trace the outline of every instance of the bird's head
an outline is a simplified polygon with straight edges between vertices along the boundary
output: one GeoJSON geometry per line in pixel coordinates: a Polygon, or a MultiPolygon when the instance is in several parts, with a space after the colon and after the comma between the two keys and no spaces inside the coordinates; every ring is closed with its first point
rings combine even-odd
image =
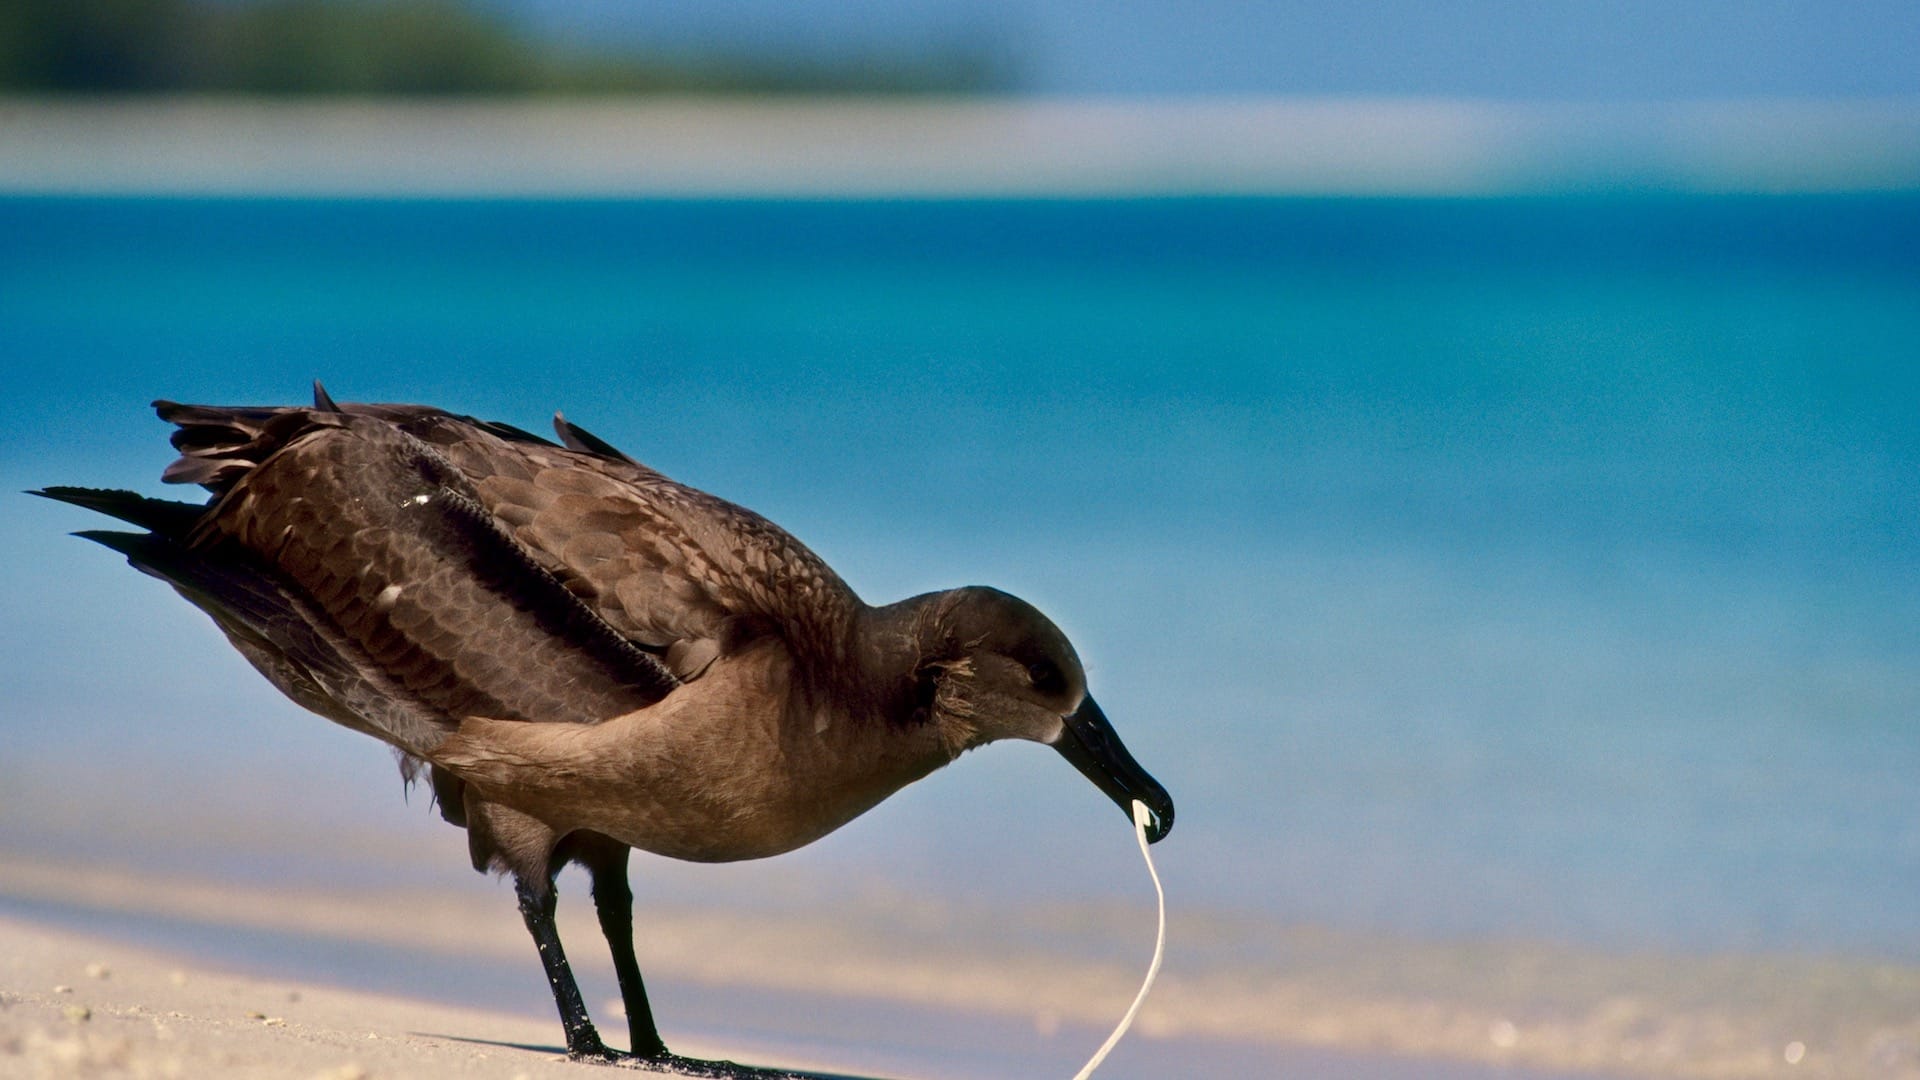
{"type": "Polygon", "coordinates": [[[1019,598],[987,587],[968,587],[924,598],[918,635],[921,659],[915,670],[916,721],[932,725],[951,754],[1001,739],[1025,739],[1050,745],[1111,798],[1132,820],[1132,801],[1141,800],[1152,814],[1147,836],[1156,842],[1170,830],[1175,812],[1170,796],[1132,757],[1088,691],[1084,669],[1070,642],[1046,616],[1019,598]]]}

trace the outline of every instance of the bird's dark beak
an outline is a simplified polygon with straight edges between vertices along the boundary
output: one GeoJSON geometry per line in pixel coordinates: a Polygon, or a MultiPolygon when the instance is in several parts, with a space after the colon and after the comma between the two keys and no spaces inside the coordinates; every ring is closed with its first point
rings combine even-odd
{"type": "Polygon", "coordinates": [[[1152,817],[1146,828],[1149,842],[1156,842],[1169,833],[1174,817],[1174,807],[1169,795],[1131,756],[1092,697],[1087,696],[1078,710],[1065,718],[1065,730],[1053,747],[1112,799],[1131,820],[1133,815],[1132,802],[1137,799],[1146,805],[1152,817]]]}

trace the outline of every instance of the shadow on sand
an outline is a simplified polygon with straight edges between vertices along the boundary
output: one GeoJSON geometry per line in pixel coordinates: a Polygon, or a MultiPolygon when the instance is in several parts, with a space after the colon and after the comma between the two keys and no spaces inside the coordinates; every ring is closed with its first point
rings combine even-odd
{"type": "MultiPolygon", "coordinates": [[[[822,1073],[674,1056],[664,1060],[648,1060],[622,1055],[611,1061],[583,1061],[582,1064],[600,1065],[671,1077],[696,1077],[705,1080],[881,1080],[879,1078],[837,1073],[822,1073]]],[[[512,1049],[561,1057],[567,1056],[565,1047],[530,1044],[427,1032],[411,1032],[415,1035],[467,1044],[512,1049]]]]}

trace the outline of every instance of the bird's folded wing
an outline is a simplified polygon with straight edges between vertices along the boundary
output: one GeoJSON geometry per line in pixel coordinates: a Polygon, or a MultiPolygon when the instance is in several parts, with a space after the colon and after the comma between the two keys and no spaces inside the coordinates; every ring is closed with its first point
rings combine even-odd
{"type": "Polygon", "coordinates": [[[592,723],[657,702],[678,684],[656,657],[627,639],[549,571],[486,510],[473,483],[439,454],[395,425],[368,417],[336,415],[310,425],[278,421],[257,464],[224,466],[236,477],[198,527],[191,546],[205,559],[218,560],[222,546],[235,543],[285,581],[353,645],[355,660],[407,699],[455,724],[469,714],[524,720],[592,723]]]}
{"type": "Polygon", "coordinates": [[[408,430],[443,454],[472,485],[477,499],[499,528],[621,636],[656,655],[679,682],[695,680],[714,659],[766,634],[832,633],[854,601],[851,591],[821,560],[787,533],[753,512],[667,479],[561,420],[560,432],[578,447],[560,447],[518,432],[479,429],[466,420],[441,414],[406,424],[408,430]]]}

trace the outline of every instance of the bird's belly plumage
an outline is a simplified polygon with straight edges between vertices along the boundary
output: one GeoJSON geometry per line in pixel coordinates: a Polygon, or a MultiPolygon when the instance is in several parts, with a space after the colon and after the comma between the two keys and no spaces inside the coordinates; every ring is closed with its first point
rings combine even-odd
{"type": "Polygon", "coordinates": [[[874,760],[853,748],[867,741],[847,738],[847,717],[831,717],[821,724],[791,689],[791,661],[783,646],[774,640],[722,661],[657,704],[592,725],[540,724],[472,718],[432,754],[432,760],[458,775],[487,798],[544,821],[558,832],[591,830],[636,848],[678,859],[712,862],[763,858],[792,850],[825,836],[941,762],[930,759],[874,760]]]}

